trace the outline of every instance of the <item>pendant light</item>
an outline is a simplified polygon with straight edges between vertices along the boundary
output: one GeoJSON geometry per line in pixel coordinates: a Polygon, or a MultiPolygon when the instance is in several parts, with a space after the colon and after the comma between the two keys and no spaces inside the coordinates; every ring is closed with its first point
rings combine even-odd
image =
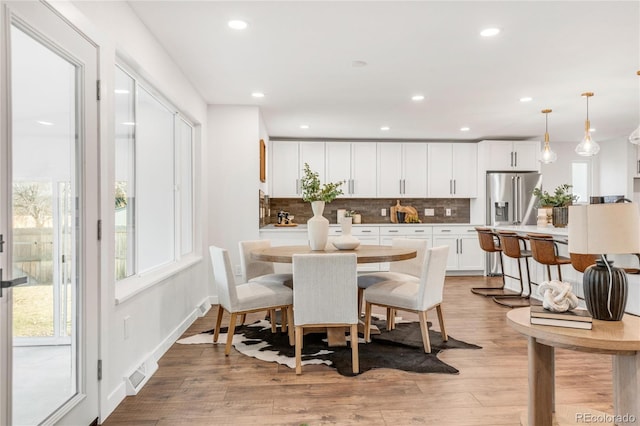
{"type": "MultiPolygon", "coordinates": [[[[637,145],[640,145],[640,124],[630,135],[628,139],[630,143],[637,145]]],[[[640,76],[640,71],[637,71],[637,75],[640,76]]]]}
{"type": "Polygon", "coordinates": [[[600,151],[600,147],[592,138],[590,132],[590,124],[588,110],[588,102],[590,97],[594,96],[594,92],[585,92],[580,95],[587,98],[587,114],[585,124],[585,132],[584,137],[578,145],[575,150],[578,155],[585,156],[591,156],[595,155],[600,151]]]}
{"type": "Polygon", "coordinates": [[[544,164],[549,164],[557,160],[557,154],[551,150],[549,142],[548,125],[548,114],[553,111],[550,109],[544,109],[541,111],[545,116],[545,128],[544,145],[543,149],[541,153],[540,162],[544,164]]]}

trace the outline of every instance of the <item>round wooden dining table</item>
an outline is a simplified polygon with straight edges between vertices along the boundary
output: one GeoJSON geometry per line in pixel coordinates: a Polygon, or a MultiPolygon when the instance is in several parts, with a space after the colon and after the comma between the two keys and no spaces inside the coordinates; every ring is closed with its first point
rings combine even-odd
{"type": "Polygon", "coordinates": [[[282,263],[292,263],[293,254],[312,254],[335,253],[355,253],[357,256],[357,263],[366,263],[389,262],[405,260],[417,257],[417,249],[407,248],[401,248],[379,245],[361,245],[353,250],[339,250],[332,247],[317,251],[312,250],[308,245],[301,245],[299,246],[275,246],[251,252],[251,257],[256,260],[262,261],[282,263]]]}

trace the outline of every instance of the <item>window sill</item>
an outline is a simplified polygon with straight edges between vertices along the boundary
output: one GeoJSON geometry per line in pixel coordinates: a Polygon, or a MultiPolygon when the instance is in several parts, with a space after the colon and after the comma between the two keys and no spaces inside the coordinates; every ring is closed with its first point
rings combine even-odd
{"type": "Polygon", "coordinates": [[[181,271],[186,269],[198,263],[202,260],[202,256],[196,255],[191,255],[184,258],[179,261],[153,271],[140,275],[133,276],[117,282],[115,289],[115,304],[119,305],[161,282],[167,279],[181,271]]]}

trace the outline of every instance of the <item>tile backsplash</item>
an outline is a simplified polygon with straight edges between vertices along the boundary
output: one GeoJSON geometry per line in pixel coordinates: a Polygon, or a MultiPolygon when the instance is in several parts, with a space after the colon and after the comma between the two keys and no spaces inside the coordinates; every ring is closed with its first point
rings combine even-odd
{"type": "MultiPolygon", "coordinates": [[[[470,223],[470,199],[442,199],[416,198],[414,199],[400,199],[400,205],[415,207],[422,223],[470,223]],[[425,209],[434,209],[434,216],[425,216],[425,209]],[[445,216],[446,209],[451,209],[451,216],[445,216]]],[[[390,214],[390,208],[396,205],[398,199],[385,199],[339,198],[325,205],[324,216],[333,224],[337,223],[337,209],[352,210],[362,215],[362,224],[370,224],[391,223],[390,214]],[[386,209],[386,216],[381,215],[381,209],[386,209]]],[[[277,213],[281,210],[286,211],[295,216],[294,222],[302,224],[306,222],[312,215],[310,203],[294,198],[270,198],[267,211],[270,212],[269,223],[277,223],[277,213]]]]}

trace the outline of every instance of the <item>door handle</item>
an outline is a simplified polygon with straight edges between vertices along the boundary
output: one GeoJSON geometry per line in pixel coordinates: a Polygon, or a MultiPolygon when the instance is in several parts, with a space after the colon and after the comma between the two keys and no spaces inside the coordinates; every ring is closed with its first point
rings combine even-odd
{"type": "Polygon", "coordinates": [[[510,153],[511,158],[510,162],[510,166],[512,167],[514,166],[513,157],[513,153],[514,155],[513,151],[511,152],[510,153]]]}
{"type": "Polygon", "coordinates": [[[457,240],[459,241],[460,251],[459,249],[459,254],[462,254],[463,252],[462,239],[457,240]]]}
{"type": "MultiPolygon", "coordinates": [[[[4,238],[3,240],[3,236],[4,235],[0,234],[0,253],[4,252],[3,251],[3,247],[5,243],[4,238]]],[[[640,165],[640,160],[639,163],[640,165]]]]}
{"type": "Polygon", "coordinates": [[[453,194],[455,195],[457,191],[456,188],[456,181],[457,180],[453,179],[453,194]]]}
{"type": "Polygon", "coordinates": [[[8,288],[20,285],[25,284],[28,282],[28,278],[26,276],[17,278],[15,279],[6,281],[2,280],[2,275],[3,271],[1,267],[0,269],[0,297],[2,297],[2,289],[7,288],[8,288]]]}
{"type": "Polygon", "coordinates": [[[517,152],[514,152],[514,166],[517,167],[517,152]]]}

